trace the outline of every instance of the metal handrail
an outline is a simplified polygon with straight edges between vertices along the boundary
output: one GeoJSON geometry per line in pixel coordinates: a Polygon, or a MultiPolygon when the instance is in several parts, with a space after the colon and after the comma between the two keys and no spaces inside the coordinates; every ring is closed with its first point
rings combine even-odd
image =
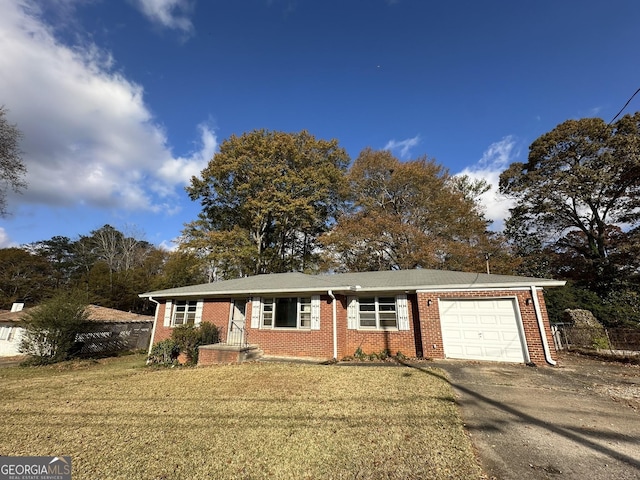
{"type": "Polygon", "coordinates": [[[241,341],[240,339],[239,345],[243,347],[247,346],[248,344],[246,336],[247,336],[247,332],[245,328],[238,325],[235,321],[231,320],[230,331],[231,333],[233,330],[235,325],[236,330],[238,330],[240,335],[241,341]]]}

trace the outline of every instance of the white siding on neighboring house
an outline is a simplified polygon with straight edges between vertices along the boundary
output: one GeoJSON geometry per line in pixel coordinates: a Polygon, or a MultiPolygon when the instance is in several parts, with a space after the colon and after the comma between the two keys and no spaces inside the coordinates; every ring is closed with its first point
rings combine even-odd
{"type": "Polygon", "coordinates": [[[19,348],[20,342],[25,329],[20,327],[6,326],[0,326],[0,356],[14,356],[21,355],[19,348]]]}

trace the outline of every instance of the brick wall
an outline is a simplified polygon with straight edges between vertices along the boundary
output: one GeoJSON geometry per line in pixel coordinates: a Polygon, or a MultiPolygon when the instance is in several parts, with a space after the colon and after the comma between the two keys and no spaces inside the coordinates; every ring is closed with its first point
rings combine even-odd
{"type": "Polygon", "coordinates": [[[251,328],[251,315],[252,305],[250,301],[247,305],[246,315],[247,341],[253,345],[257,345],[266,355],[316,358],[321,359],[333,359],[333,341],[332,312],[331,297],[322,295],[320,301],[320,330],[276,329],[267,329],[251,328]]]}
{"type": "MultiPolygon", "coordinates": [[[[258,345],[266,355],[319,358],[329,359],[333,358],[333,318],[331,297],[322,295],[321,300],[321,313],[320,330],[256,329],[250,329],[251,304],[247,304],[247,316],[248,340],[250,344],[258,345]]],[[[359,346],[365,353],[376,353],[386,350],[394,354],[399,351],[408,356],[416,356],[416,345],[413,328],[408,331],[391,330],[387,331],[373,331],[351,330],[347,329],[347,300],[345,296],[336,295],[336,311],[338,359],[353,355],[359,346]]],[[[413,310],[410,305],[409,311],[411,327],[413,324],[413,310]]],[[[413,299],[409,298],[410,302],[415,302],[415,295],[413,299]]]]}
{"type": "Polygon", "coordinates": [[[239,357],[239,353],[236,351],[228,351],[214,350],[200,349],[198,357],[198,365],[211,365],[223,363],[238,363],[239,357]]]}
{"type": "MultiPolygon", "coordinates": [[[[218,327],[221,342],[224,342],[226,338],[228,327],[230,308],[230,299],[209,299],[204,302],[202,317],[202,322],[208,322],[212,323],[218,327]]],[[[153,341],[154,344],[166,339],[170,338],[173,327],[164,327],[164,321],[166,302],[161,302],[158,307],[157,323],[153,341]]]]}
{"type": "Polygon", "coordinates": [[[340,352],[339,358],[347,356],[353,356],[358,347],[366,354],[383,352],[385,350],[394,355],[400,352],[409,357],[416,357],[418,351],[423,346],[417,344],[414,328],[415,323],[413,306],[416,301],[416,295],[408,295],[409,311],[409,331],[389,330],[357,330],[347,329],[346,298],[341,304],[341,308],[345,309],[343,318],[339,324],[339,327],[344,338],[340,352]]]}

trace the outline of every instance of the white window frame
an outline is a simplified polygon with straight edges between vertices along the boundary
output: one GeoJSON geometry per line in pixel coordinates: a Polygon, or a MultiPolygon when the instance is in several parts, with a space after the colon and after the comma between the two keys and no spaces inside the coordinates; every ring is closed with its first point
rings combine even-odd
{"type": "Polygon", "coordinates": [[[358,308],[357,313],[358,317],[357,330],[399,330],[399,322],[397,298],[394,296],[375,296],[373,297],[360,297],[358,300],[358,308]],[[371,305],[371,302],[362,302],[367,299],[373,299],[374,311],[368,310],[365,312],[374,312],[375,325],[362,325],[362,319],[361,315],[362,311],[362,304],[371,305]],[[392,302],[394,308],[393,312],[395,317],[395,325],[391,326],[381,325],[381,313],[390,313],[390,310],[380,310],[380,304],[389,306],[392,302]],[[381,302],[380,299],[393,300],[392,301],[381,302]]]}
{"type": "Polygon", "coordinates": [[[198,300],[177,300],[173,302],[173,313],[171,317],[171,326],[191,325],[195,325],[197,322],[198,304],[198,300]],[[177,319],[182,316],[182,321],[178,324],[177,319]]]}
{"type": "Polygon", "coordinates": [[[312,296],[307,297],[270,297],[262,299],[262,309],[260,317],[260,328],[264,329],[289,330],[302,330],[304,331],[311,330],[312,316],[312,296]],[[292,299],[296,298],[297,305],[296,314],[296,327],[279,327],[275,325],[277,311],[277,299],[288,298],[292,299]],[[265,312],[270,318],[270,324],[265,323],[265,312]],[[303,314],[308,317],[306,325],[303,325],[303,314]]]}

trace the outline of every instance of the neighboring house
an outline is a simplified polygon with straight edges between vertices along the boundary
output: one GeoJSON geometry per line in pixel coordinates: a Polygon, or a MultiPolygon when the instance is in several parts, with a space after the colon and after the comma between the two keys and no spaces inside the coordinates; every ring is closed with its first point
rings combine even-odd
{"type": "Polygon", "coordinates": [[[152,344],[170,337],[172,329],[177,325],[211,322],[219,328],[222,342],[239,345],[256,345],[268,356],[304,357],[318,359],[340,359],[354,354],[358,348],[367,353],[386,351],[394,355],[399,352],[409,357],[453,358],[543,364],[554,364],[555,353],[542,288],[564,286],[564,281],[523,277],[419,269],[409,270],[321,275],[308,275],[300,273],[269,274],[145,293],[140,295],[157,303],[152,344]]]}
{"type": "MultiPolygon", "coordinates": [[[[80,334],[76,340],[83,343],[81,353],[87,355],[112,351],[139,349],[147,349],[149,345],[153,323],[153,318],[149,316],[136,314],[94,305],[87,306],[88,320],[93,324],[90,332],[80,334]]],[[[14,304],[11,312],[4,311],[0,313],[0,356],[15,356],[20,355],[19,346],[24,331],[23,324],[25,317],[33,307],[22,310],[21,304],[14,304]]]]}
{"type": "Polygon", "coordinates": [[[0,311],[0,356],[15,356],[20,355],[19,349],[18,349],[22,335],[23,330],[20,326],[19,316],[17,313],[8,311],[0,311]]]}

